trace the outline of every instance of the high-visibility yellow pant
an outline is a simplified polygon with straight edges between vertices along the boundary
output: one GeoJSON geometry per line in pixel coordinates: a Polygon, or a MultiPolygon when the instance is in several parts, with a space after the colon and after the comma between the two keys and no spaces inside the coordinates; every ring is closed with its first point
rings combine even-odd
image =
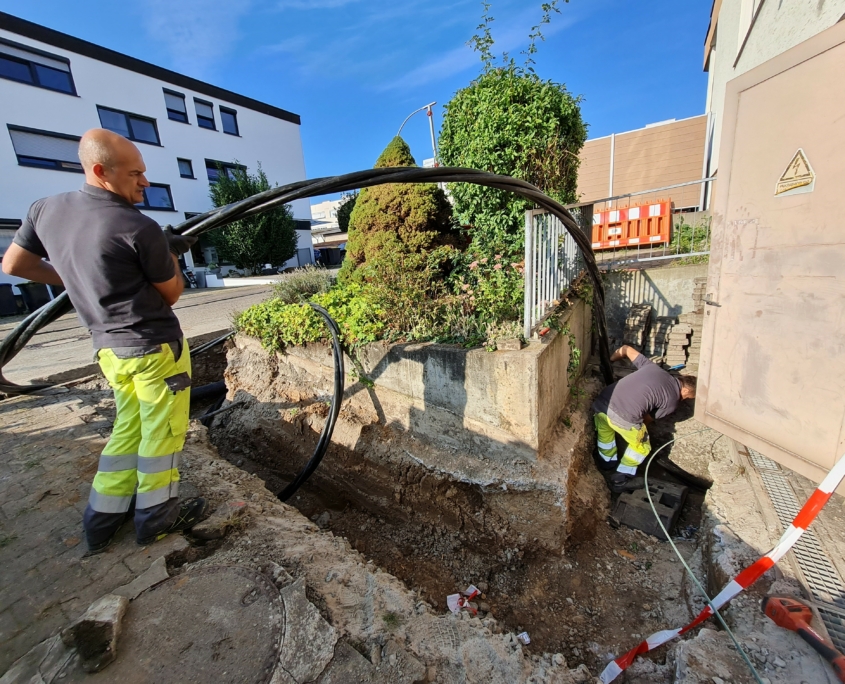
{"type": "Polygon", "coordinates": [[[117,413],[112,434],[100,457],[84,518],[84,524],[89,544],[97,544],[111,537],[126,517],[134,500],[136,533],[139,538],[147,537],[169,526],[175,519],[178,512],[179,463],[189,420],[191,369],[189,349],[185,342],[130,348],[105,348],[98,351],[99,365],[114,392],[117,413]]]}
{"type": "Polygon", "coordinates": [[[620,434],[627,443],[627,446],[616,471],[635,476],[637,468],[649,454],[651,450],[649,438],[645,425],[641,424],[627,429],[615,425],[605,413],[595,413],[594,420],[597,431],[597,439],[599,455],[604,460],[609,462],[617,458],[616,434],[620,434]]]}

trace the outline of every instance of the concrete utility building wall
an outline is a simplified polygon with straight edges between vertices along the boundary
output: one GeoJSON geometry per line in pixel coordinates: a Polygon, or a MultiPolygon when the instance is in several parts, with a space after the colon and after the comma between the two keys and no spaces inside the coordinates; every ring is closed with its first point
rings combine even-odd
{"type": "MultiPolygon", "coordinates": [[[[17,126],[49,132],[80,136],[88,129],[101,126],[97,106],[103,106],[154,119],[162,146],[137,142],[147,167],[147,178],[152,183],[170,185],[174,210],[143,210],[160,224],[176,224],[185,220],[185,212],[203,212],[212,208],[205,159],[231,163],[236,161],[254,172],[260,162],[271,184],[281,185],[305,179],[305,169],[299,124],[258,110],[263,104],[255,101],[255,109],[218,97],[209,96],[208,92],[227,93],[210,85],[202,89],[192,89],[90,57],[8,29],[12,22],[2,21],[0,38],[67,58],[78,96],[4,78],[0,82],[0,218],[23,220],[32,202],[46,196],[80,189],[85,177],[79,172],[19,165],[7,125],[17,126]],[[163,88],[184,94],[189,124],[168,119],[163,88]],[[217,130],[204,129],[197,125],[194,97],[212,103],[217,130]],[[237,112],[238,136],[223,133],[220,116],[220,105],[237,112]],[[176,158],[191,159],[195,178],[182,178],[176,158]]],[[[307,199],[293,202],[294,218],[310,221],[310,205],[307,199]]],[[[311,250],[310,230],[298,230],[298,248],[311,250]]],[[[12,18],[21,23],[69,41],[82,41],[12,18]]],[[[120,54],[86,43],[92,49],[134,61],[120,54]]],[[[295,257],[288,265],[298,265],[295,257]]]]}
{"type": "Polygon", "coordinates": [[[709,72],[707,109],[713,116],[713,136],[708,176],[718,171],[726,86],[729,81],[793,47],[837,23],[845,14],[845,0],[714,0],[710,25],[704,47],[704,70],[709,72]]]}
{"type": "MultiPolygon", "coordinates": [[[[702,115],[681,120],[655,124],[639,129],[587,141],[581,151],[578,184],[579,201],[587,201],[702,179],[707,123],[707,115],[702,115]]],[[[701,185],[694,185],[653,195],[639,196],[630,200],[631,204],[644,203],[659,199],[671,198],[676,208],[698,207],[700,203],[701,185]]],[[[628,200],[623,200],[619,206],[628,206],[628,200]]]]}

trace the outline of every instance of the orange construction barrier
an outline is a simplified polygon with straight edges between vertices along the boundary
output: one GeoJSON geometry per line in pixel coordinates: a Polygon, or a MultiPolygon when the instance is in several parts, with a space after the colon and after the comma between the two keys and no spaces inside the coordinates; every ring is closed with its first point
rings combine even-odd
{"type": "Polygon", "coordinates": [[[670,199],[658,202],[642,205],[597,212],[593,214],[592,243],[593,250],[599,250],[641,245],[668,243],[671,237],[672,213],[672,203],[670,199]]]}

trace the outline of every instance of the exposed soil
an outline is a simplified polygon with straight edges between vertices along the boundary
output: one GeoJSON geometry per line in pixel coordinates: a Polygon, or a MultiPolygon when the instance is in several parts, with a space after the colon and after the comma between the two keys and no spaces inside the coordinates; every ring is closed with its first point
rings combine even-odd
{"type": "MultiPolygon", "coordinates": [[[[531,639],[529,653],[562,653],[570,664],[585,663],[593,672],[601,669],[611,655],[627,650],[639,639],[669,625],[683,624],[703,607],[688,588],[683,569],[669,545],[638,531],[599,523],[596,534],[561,556],[504,547],[494,541],[470,539],[461,531],[447,531],[400,518],[379,515],[354,504],[354,492],[349,498],[319,490],[314,484],[308,482],[290,502],[321,527],[342,538],[384,570],[404,581],[437,611],[447,613],[446,596],[474,584],[484,593],[476,600],[481,614],[490,614],[513,632],[527,631],[531,639]]],[[[264,480],[269,490],[278,492],[289,482],[264,459],[242,443],[227,443],[225,430],[211,430],[211,437],[225,459],[264,480]]],[[[675,533],[689,537],[676,543],[695,569],[701,563],[696,548],[703,492],[691,491],[675,533]]],[[[655,447],[664,442],[674,430],[674,424],[664,424],[652,432],[655,447]]],[[[650,476],[676,481],[659,468],[653,466],[650,476]]],[[[691,418],[691,409],[681,409],[690,413],[676,416],[682,420],[691,418]]],[[[654,657],[661,662],[666,652],[659,652],[654,657]]],[[[539,518],[545,512],[538,510],[531,512],[539,518]]]]}

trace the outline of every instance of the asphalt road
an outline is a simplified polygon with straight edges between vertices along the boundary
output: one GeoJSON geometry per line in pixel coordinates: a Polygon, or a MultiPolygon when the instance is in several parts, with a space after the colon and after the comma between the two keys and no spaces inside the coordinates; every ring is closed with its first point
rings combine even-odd
{"type": "MultiPolygon", "coordinates": [[[[17,383],[24,383],[91,364],[93,359],[93,348],[89,334],[73,312],[59,319],[35,335],[31,341],[3,371],[6,378],[17,383]]],[[[223,331],[230,327],[232,315],[266,299],[272,289],[270,285],[236,287],[194,290],[187,290],[174,307],[186,337],[190,338],[217,331],[223,331]]],[[[4,337],[24,317],[0,318],[0,337],[4,337]]]]}

